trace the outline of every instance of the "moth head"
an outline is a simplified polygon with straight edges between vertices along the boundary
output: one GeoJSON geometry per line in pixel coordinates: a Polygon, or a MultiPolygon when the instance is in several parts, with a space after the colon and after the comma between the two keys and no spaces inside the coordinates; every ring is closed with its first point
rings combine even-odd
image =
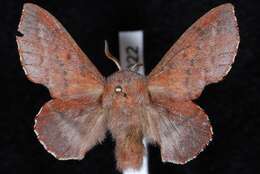
{"type": "Polygon", "coordinates": [[[104,94],[103,95],[103,101],[104,105],[112,105],[117,103],[120,104],[130,104],[128,105],[140,103],[147,102],[148,98],[148,96],[146,80],[145,76],[143,76],[135,72],[127,70],[121,70],[123,71],[118,71],[108,77],[106,81],[104,94]]]}
{"type": "Polygon", "coordinates": [[[124,107],[126,103],[129,106],[131,106],[139,103],[140,104],[148,101],[148,96],[146,80],[145,76],[139,74],[135,72],[135,68],[141,64],[135,64],[128,69],[126,70],[122,70],[120,65],[116,58],[109,52],[108,45],[106,41],[105,42],[105,52],[106,56],[116,64],[119,70],[107,78],[105,89],[103,96],[103,105],[108,106],[116,105],[120,104],[124,107]]]}

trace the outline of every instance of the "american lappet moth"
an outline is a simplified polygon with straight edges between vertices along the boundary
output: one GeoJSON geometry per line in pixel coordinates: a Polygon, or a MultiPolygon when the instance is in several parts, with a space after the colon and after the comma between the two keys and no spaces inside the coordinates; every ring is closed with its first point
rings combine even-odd
{"type": "MultiPolygon", "coordinates": [[[[58,159],[62,160],[75,159],[82,159],[91,148],[103,140],[107,131],[111,133],[116,142],[115,155],[117,162],[117,168],[121,171],[128,168],[137,169],[141,166],[144,150],[142,141],[145,137],[147,141],[160,147],[162,161],[183,164],[194,158],[202,151],[212,138],[212,129],[207,115],[193,100],[198,98],[206,85],[220,81],[229,71],[236,55],[240,39],[233,4],[224,4],[212,9],[193,24],[177,41],[162,58],[152,71],[146,76],[136,73],[133,68],[120,70],[105,78],[78,46],[69,34],[57,20],[45,10],[38,6],[27,2],[24,6],[18,30],[23,36],[17,36],[17,42],[22,66],[27,76],[31,81],[47,87],[53,99],[46,103],[36,116],[34,129],[39,140],[46,150],[58,159]]],[[[106,50],[108,56],[120,66],[116,60],[106,50]]]]}

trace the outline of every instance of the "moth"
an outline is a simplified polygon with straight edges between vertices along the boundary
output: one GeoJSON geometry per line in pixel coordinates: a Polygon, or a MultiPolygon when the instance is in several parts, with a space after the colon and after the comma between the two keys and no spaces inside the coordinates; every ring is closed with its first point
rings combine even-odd
{"type": "Polygon", "coordinates": [[[130,168],[137,169],[141,166],[144,150],[143,139],[160,147],[162,161],[183,164],[194,158],[202,151],[212,138],[213,133],[207,114],[192,101],[199,97],[206,85],[220,81],[229,71],[236,55],[239,43],[239,33],[233,5],[229,4],[221,5],[211,10],[193,24],[177,41],[162,58],[148,76],[141,75],[130,69],[120,70],[105,78],[82,51],[61,24],[48,12],[34,4],[26,3],[24,6],[18,30],[23,36],[16,36],[21,63],[28,78],[33,82],[44,85],[48,88],[53,99],[46,103],[36,116],[34,130],[39,140],[46,150],[58,159],[62,160],[77,159],[82,159],[91,148],[104,139],[107,131],[111,133],[116,142],[115,149],[115,156],[117,160],[117,169],[122,170],[130,168]]]}

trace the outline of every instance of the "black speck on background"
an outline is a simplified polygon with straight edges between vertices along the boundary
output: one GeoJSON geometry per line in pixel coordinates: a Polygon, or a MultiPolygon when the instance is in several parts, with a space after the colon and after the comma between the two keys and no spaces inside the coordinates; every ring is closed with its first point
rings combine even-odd
{"type": "MultiPolygon", "coordinates": [[[[183,166],[161,162],[159,148],[149,147],[149,166],[150,174],[260,174],[260,166],[260,81],[260,1],[256,0],[215,1],[211,0],[123,0],[119,1],[113,0],[37,0],[31,1],[46,9],[58,19],[65,27],[80,46],[87,54],[103,75],[107,76],[117,69],[109,60],[104,58],[104,39],[108,40],[114,55],[118,56],[118,39],[117,34],[119,30],[131,30],[140,29],[144,30],[145,64],[147,74],[157,64],[162,56],[185,30],[194,22],[212,8],[223,3],[230,2],[234,4],[240,30],[241,42],[236,60],[228,76],[220,83],[207,86],[202,95],[197,101],[208,114],[214,129],[214,139],[206,149],[194,160],[183,166]]],[[[36,173],[41,174],[50,174],[54,173],[69,174],[116,174],[114,152],[114,143],[109,135],[102,145],[98,145],[90,151],[82,161],[59,161],[45,151],[43,147],[38,141],[33,131],[34,118],[43,104],[51,99],[48,90],[44,87],[28,81],[20,64],[15,38],[23,4],[26,1],[12,0],[1,0],[0,5],[0,80],[1,85],[0,126],[0,174],[36,173]]]]}

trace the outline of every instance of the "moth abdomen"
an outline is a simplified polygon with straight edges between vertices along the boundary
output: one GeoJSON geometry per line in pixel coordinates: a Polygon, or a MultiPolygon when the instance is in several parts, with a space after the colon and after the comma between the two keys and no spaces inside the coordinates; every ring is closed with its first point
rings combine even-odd
{"type": "Polygon", "coordinates": [[[142,131],[140,127],[130,126],[129,126],[127,130],[126,130],[119,136],[115,137],[116,141],[116,148],[115,148],[117,163],[117,168],[122,171],[123,170],[131,168],[132,169],[139,169],[141,166],[144,153],[144,146],[142,142],[143,137],[142,135],[142,131]]]}

